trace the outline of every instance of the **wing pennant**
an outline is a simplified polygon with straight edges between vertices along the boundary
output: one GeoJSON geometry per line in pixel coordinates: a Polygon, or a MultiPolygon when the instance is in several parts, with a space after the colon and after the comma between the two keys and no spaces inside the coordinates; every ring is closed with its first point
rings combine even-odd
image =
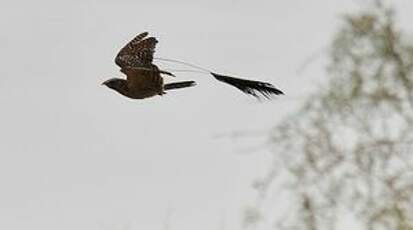
{"type": "Polygon", "coordinates": [[[222,82],[226,83],[235,87],[247,94],[249,94],[257,98],[259,98],[259,96],[258,91],[262,95],[267,98],[270,98],[272,94],[273,95],[277,95],[284,94],[281,90],[277,89],[274,85],[270,84],[271,83],[250,80],[231,77],[211,72],[212,75],[218,80],[222,82]]]}

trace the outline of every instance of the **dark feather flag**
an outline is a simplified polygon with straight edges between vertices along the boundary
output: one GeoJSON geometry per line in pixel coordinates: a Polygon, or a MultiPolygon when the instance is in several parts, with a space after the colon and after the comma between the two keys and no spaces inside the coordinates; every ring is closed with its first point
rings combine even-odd
{"type": "Polygon", "coordinates": [[[256,81],[237,78],[223,75],[211,72],[212,75],[218,80],[222,82],[226,83],[235,87],[247,94],[249,94],[257,98],[261,95],[257,94],[260,93],[265,97],[270,99],[272,95],[277,95],[284,94],[283,92],[270,83],[256,81]]]}

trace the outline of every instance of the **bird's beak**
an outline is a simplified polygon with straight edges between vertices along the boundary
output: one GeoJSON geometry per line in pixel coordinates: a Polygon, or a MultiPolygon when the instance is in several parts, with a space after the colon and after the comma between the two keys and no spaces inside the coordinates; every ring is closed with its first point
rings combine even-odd
{"type": "Polygon", "coordinates": [[[103,82],[102,81],[101,85],[106,85],[107,81],[107,80],[103,82]]]}

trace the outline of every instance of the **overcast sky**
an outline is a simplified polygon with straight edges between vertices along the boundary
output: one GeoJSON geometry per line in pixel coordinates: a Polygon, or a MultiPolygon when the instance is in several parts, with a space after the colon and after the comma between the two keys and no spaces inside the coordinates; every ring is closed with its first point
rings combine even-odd
{"type": "MultiPolygon", "coordinates": [[[[323,59],[317,59],[303,71],[298,71],[308,58],[326,49],[339,22],[339,15],[362,7],[364,1],[322,0],[313,1],[301,0],[280,1],[210,0],[203,3],[197,1],[89,0],[58,1],[46,0],[35,1],[3,0],[0,12],[0,57],[2,65],[0,69],[0,229],[15,230],[107,230],[130,229],[161,230],[168,224],[170,230],[185,230],[238,229],[242,208],[253,201],[255,193],[250,185],[253,179],[265,172],[269,157],[265,144],[266,132],[285,116],[292,112],[325,75],[323,59]],[[205,75],[181,73],[178,79],[197,80],[198,87],[171,92],[164,96],[136,101],[127,99],[99,84],[110,77],[123,77],[113,60],[119,49],[137,34],[147,30],[159,40],[155,56],[185,60],[211,68],[219,72],[272,82],[287,94],[269,102],[260,102],[205,75]],[[253,138],[229,138],[224,135],[238,131],[251,131],[263,134],[253,138]]],[[[407,0],[397,0],[401,21],[405,28],[411,30],[413,3],[407,0]]],[[[162,68],[182,68],[182,66],[157,62],[162,68]]]]}

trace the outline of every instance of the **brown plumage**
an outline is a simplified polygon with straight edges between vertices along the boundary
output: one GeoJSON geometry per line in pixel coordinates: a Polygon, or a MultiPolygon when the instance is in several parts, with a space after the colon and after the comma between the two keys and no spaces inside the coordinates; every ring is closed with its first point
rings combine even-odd
{"type": "MultiPolygon", "coordinates": [[[[112,78],[102,83],[110,88],[127,97],[134,99],[142,99],[158,95],[163,95],[168,90],[190,87],[195,85],[195,81],[187,81],[164,84],[161,74],[174,76],[172,73],[161,70],[153,63],[155,48],[158,41],[153,37],[147,37],[149,32],[144,32],[138,35],[121,49],[115,58],[115,62],[121,69],[120,71],[127,76],[126,80],[118,78],[112,78]]],[[[201,67],[175,60],[177,62],[191,66],[200,69],[206,73],[211,74],[215,79],[235,87],[247,94],[253,95],[258,98],[262,96],[269,98],[273,95],[283,94],[283,92],[275,87],[270,83],[255,81],[233,77],[215,73],[201,67]]]]}
{"type": "Polygon", "coordinates": [[[121,68],[121,72],[127,76],[126,80],[117,78],[113,78],[103,82],[103,84],[125,96],[134,99],[142,99],[158,95],[166,94],[164,90],[168,90],[192,86],[196,83],[192,81],[178,82],[181,84],[173,83],[164,85],[161,74],[164,74],[174,76],[173,74],[166,71],[159,70],[157,66],[152,63],[156,44],[158,41],[153,37],[146,38],[149,33],[145,32],[138,35],[125,46],[121,49],[115,59],[115,63],[121,68]]]}

